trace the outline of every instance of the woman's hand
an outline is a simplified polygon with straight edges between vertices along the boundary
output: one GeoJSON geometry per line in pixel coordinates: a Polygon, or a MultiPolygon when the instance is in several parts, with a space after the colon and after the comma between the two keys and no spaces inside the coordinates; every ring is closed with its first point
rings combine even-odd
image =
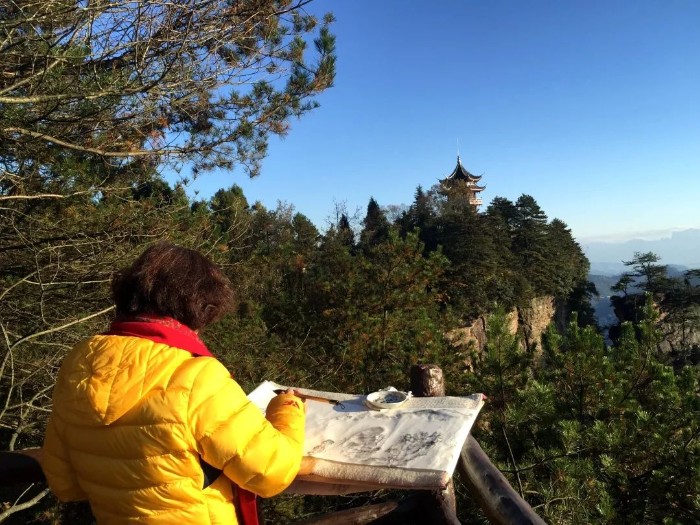
{"type": "Polygon", "coordinates": [[[312,474],[315,464],[315,459],[311,457],[302,457],[301,465],[299,470],[298,475],[305,475],[312,474]]]}
{"type": "Polygon", "coordinates": [[[288,394],[289,394],[293,395],[302,402],[302,407],[303,405],[304,412],[306,412],[306,406],[307,400],[299,396],[296,391],[292,388],[289,388],[286,390],[277,395],[288,394]]]}

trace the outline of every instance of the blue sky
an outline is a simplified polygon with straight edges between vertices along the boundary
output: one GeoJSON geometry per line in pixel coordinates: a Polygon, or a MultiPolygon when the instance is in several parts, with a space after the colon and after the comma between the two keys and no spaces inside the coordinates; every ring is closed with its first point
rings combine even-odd
{"type": "Polygon", "coordinates": [[[372,195],[381,205],[410,204],[417,185],[428,188],[454,169],[458,147],[465,168],[483,176],[485,204],[497,196],[515,199],[524,192],[533,196],[550,218],[565,220],[577,238],[626,238],[642,233],[700,226],[700,0],[557,1],[533,0],[435,1],[315,0],[309,10],[335,13],[338,62],[335,86],[319,97],[321,107],[294,123],[288,137],[272,140],[260,177],[250,180],[242,172],[206,174],[190,186],[204,198],[234,183],[241,185],[250,203],[260,201],[270,209],[284,200],[324,229],[338,202],[363,213],[372,195]]]}

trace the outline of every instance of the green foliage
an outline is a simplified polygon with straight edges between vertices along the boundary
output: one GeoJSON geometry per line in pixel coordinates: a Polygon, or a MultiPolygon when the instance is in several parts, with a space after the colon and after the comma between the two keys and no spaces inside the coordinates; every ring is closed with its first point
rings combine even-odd
{"type": "Polygon", "coordinates": [[[246,230],[249,224],[249,217],[247,212],[249,207],[242,190],[237,184],[226,190],[221,189],[216,192],[210,200],[209,206],[212,213],[212,219],[217,226],[222,237],[227,240],[230,247],[234,247],[241,234],[246,230]]]}
{"type": "Polygon", "coordinates": [[[675,371],[657,349],[660,339],[659,318],[649,298],[644,309],[644,319],[636,326],[626,324],[616,347],[606,347],[602,338],[592,327],[580,328],[575,317],[562,335],[551,327],[543,339],[542,357],[524,354],[503,330],[504,322],[502,313],[495,314],[484,355],[475,362],[473,379],[468,382],[469,388],[490,388],[490,406],[483,413],[477,432],[479,440],[535,508],[550,523],[696,523],[700,514],[700,503],[694,495],[700,490],[700,444],[697,439],[700,427],[698,367],[685,366],[675,371]]]}
{"type": "Polygon", "coordinates": [[[700,269],[686,271],[683,278],[668,279],[668,286],[659,302],[661,310],[666,314],[665,322],[674,327],[674,331],[677,335],[672,345],[671,351],[680,363],[691,362],[698,364],[700,360],[700,349],[693,339],[693,335],[700,323],[700,269]]]}
{"type": "Polygon", "coordinates": [[[651,252],[643,253],[635,252],[633,260],[628,261],[624,261],[625,266],[632,267],[633,271],[630,275],[634,278],[641,281],[641,289],[646,292],[653,293],[660,291],[665,287],[666,282],[667,266],[663,265],[657,264],[661,259],[659,256],[651,252]]]}
{"type": "Polygon", "coordinates": [[[270,135],[285,135],[293,117],[301,116],[318,105],[314,97],[332,85],[335,72],[335,39],[330,30],[332,14],[320,21],[303,9],[305,3],[282,0],[195,3],[120,0],[91,4],[88,10],[80,2],[9,4],[2,8],[0,58],[0,92],[0,157],[8,162],[8,171],[46,168],[64,171],[76,152],[86,159],[124,166],[134,163],[192,165],[194,175],[206,170],[238,164],[257,175],[270,135]]]}
{"type": "MultiPolygon", "coordinates": [[[[655,254],[635,254],[630,273],[619,282],[619,312],[632,305],[611,348],[591,325],[588,264],[565,223],[549,219],[532,196],[523,195],[514,202],[496,197],[483,214],[474,210],[464,187],[417,189],[412,206],[392,225],[372,198],[358,237],[345,213],[324,233],[288,204],[269,210],[257,202],[251,206],[238,185],[219,190],[212,198],[191,203],[181,185],[169,185],[157,173],[166,164],[190,163],[194,172],[240,164],[256,175],[270,135],[286,134],[291,119],[315,107],[314,97],[333,83],[335,57],[330,15],[320,23],[302,9],[304,3],[267,0],[230,3],[99,2],[88,12],[77,3],[55,2],[0,6],[2,30],[0,96],[0,326],[4,346],[0,358],[0,441],[8,449],[40,445],[56,369],[67,349],[82,337],[105,330],[111,316],[110,277],[151,243],[164,238],[204,251],[225,268],[237,291],[238,309],[202,335],[246,390],[265,379],[322,389],[364,392],[387,386],[405,387],[410,364],[430,361],[444,368],[450,393],[486,392],[490,399],[474,431],[483,447],[537,510],[551,523],[697,523],[700,519],[699,379],[690,337],[682,337],[670,359],[657,351],[665,336],[659,326],[678,325],[688,333],[698,326],[698,271],[670,281],[655,254]],[[539,353],[510,332],[513,309],[544,294],[577,311],[562,334],[550,326],[539,353]],[[482,351],[453,346],[445,335],[479,315],[487,315],[487,343],[482,351]],[[120,27],[144,27],[144,34],[121,31],[120,27]]],[[[343,508],[358,500],[284,497],[267,505],[270,522],[287,523],[328,507],[343,508]]],[[[36,508],[12,517],[18,522],[90,523],[84,506],[58,507],[46,498],[36,508]]],[[[483,522],[482,517],[464,516],[464,523],[483,522]]],[[[15,501],[22,489],[2,500],[15,501]]]]}
{"type": "Polygon", "coordinates": [[[349,329],[348,354],[360,365],[363,381],[361,391],[375,390],[377,385],[399,384],[405,380],[406,372],[412,363],[429,361],[440,356],[445,349],[445,343],[436,313],[439,306],[435,292],[431,291],[448,262],[438,252],[425,259],[422,255],[423,247],[416,235],[409,234],[404,240],[392,232],[387,241],[370,249],[365,260],[360,262],[358,280],[352,291],[348,312],[352,322],[356,323],[357,330],[349,329]]]}
{"type": "Polygon", "coordinates": [[[483,214],[478,213],[470,202],[470,193],[467,187],[458,184],[448,188],[437,186],[427,193],[419,186],[412,205],[397,221],[401,234],[417,230],[428,254],[440,248],[451,263],[440,286],[446,303],[466,321],[492,309],[495,303],[507,308],[528,306],[534,297],[548,295],[580,312],[582,324],[593,324],[593,314],[589,299],[595,293],[587,281],[589,264],[565,223],[556,218],[548,224],[546,215],[532,196],[523,195],[514,203],[502,197],[495,198],[483,214]]]}
{"type": "Polygon", "coordinates": [[[363,221],[363,228],[360,234],[360,240],[359,244],[361,249],[366,252],[375,246],[387,240],[389,235],[390,225],[384,213],[375,200],[371,198],[368,204],[365,218],[363,221]]]}
{"type": "MultiPolygon", "coordinates": [[[[698,369],[686,361],[672,364],[657,349],[661,341],[659,306],[666,322],[691,311],[697,297],[697,278],[692,272],[659,295],[662,303],[653,303],[651,293],[638,313],[638,323],[624,323],[616,345],[608,348],[596,330],[572,314],[567,330],[560,334],[552,325],[544,335],[541,352],[528,348],[511,330],[512,306],[544,290],[528,278],[540,270],[525,268],[523,254],[514,249],[518,235],[516,206],[502,199],[483,216],[459,200],[418,195],[426,210],[422,229],[385,224],[378,206],[371,206],[357,247],[347,217],[321,235],[309,220],[286,204],[270,211],[259,204],[250,206],[239,187],[219,191],[207,202],[192,203],[156,176],[143,173],[140,182],[104,195],[86,194],[56,201],[17,200],[6,214],[14,228],[0,233],[2,260],[1,322],[13,346],[32,367],[24,377],[3,375],[2,394],[45,406],[60,356],[79,338],[103,329],[110,313],[88,317],[109,307],[108,279],[112,270],[129,262],[149,241],[165,237],[206,251],[226,268],[238,291],[238,310],[205,331],[202,337],[248,390],[264,379],[321,389],[364,392],[390,385],[405,387],[410,364],[430,361],[444,368],[450,394],[485,392],[490,398],[473,431],[487,453],[542,516],[550,523],[694,523],[698,516],[699,466],[698,369]],[[444,336],[472,312],[489,312],[486,345],[482,351],[453,347],[444,336]],[[428,249],[423,239],[427,231],[436,248],[428,249]],[[67,330],[60,327],[85,317],[67,330]],[[386,235],[370,234],[386,227],[386,235]]],[[[584,305],[587,292],[583,276],[587,266],[566,225],[556,220],[548,223],[532,218],[550,255],[548,291],[568,299],[584,305]]],[[[273,523],[287,523],[313,512],[325,512],[387,494],[354,499],[284,497],[267,504],[266,517],[273,523]]],[[[4,412],[0,422],[10,428],[4,442],[20,447],[40,443],[44,412],[26,407],[4,412]]],[[[41,503],[52,519],[77,522],[76,512],[41,503]]],[[[462,514],[463,523],[481,523],[483,518],[462,514]]],[[[472,503],[460,500],[459,509],[472,509],[472,503]]],[[[532,241],[527,250],[544,250],[532,241]]]]}
{"type": "Polygon", "coordinates": [[[618,293],[610,298],[620,323],[610,328],[609,335],[614,342],[620,337],[623,322],[637,323],[645,317],[644,309],[648,299],[651,298],[663,314],[667,329],[664,335],[664,343],[679,362],[689,361],[697,363],[698,349],[697,344],[693,339],[693,333],[700,317],[700,287],[699,270],[687,270],[682,277],[671,277],[668,273],[668,267],[659,263],[660,257],[651,252],[643,253],[636,252],[633,259],[624,263],[632,270],[624,273],[611,289],[618,293]]]}
{"type": "Polygon", "coordinates": [[[426,193],[420,185],[416,190],[413,203],[410,207],[397,221],[399,227],[402,235],[410,231],[418,231],[421,239],[425,246],[426,252],[434,251],[438,247],[434,230],[435,228],[434,221],[437,215],[435,208],[436,204],[432,195],[426,193]]]}

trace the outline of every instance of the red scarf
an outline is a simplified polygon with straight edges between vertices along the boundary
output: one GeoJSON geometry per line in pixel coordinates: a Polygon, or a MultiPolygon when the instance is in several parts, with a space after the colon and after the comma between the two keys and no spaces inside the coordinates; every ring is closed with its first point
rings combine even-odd
{"type": "Polygon", "coordinates": [[[111,325],[110,330],[104,335],[112,335],[137,337],[146,339],[173,347],[185,350],[195,355],[213,357],[213,355],[201,340],[196,332],[185,325],[172,318],[145,314],[127,318],[117,318],[111,325]]]}
{"type": "MultiPolygon", "coordinates": [[[[136,337],[150,340],[187,351],[196,356],[203,356],[214,357],[199,337],[197,333],[185,325],[172,318],[155,316],[148,314],[142,314],[134,317],[116,319],[111,325],[109,331],[103,335],[110,335],[136,337]]],[[[259,525],[256,495],[237,486],[237,509],[239,514],[241,525],[259,525]]]]}

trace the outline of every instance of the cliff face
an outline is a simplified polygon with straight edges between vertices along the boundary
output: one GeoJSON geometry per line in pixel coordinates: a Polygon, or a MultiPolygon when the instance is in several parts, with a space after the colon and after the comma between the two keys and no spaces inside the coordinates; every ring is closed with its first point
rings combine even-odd
{"type": "Polygon", "coordinates": [[[541,347],[541,338],[542,334],[552,321],[557,321],[557,308],[553,297],[541,297],[533,299],[529,307],[518,310],[519,324],[518,330],[522,333],[527,348],[541,347]]]}
{"type": "MultiPolygon", "coordinates": [[[[660,330],[661,338],[658,344],[658,351],[669,354],[674,357],[689,359],[691,363],[696,364],[700,358],[700,306],[690,306],[683,317],[678,311],[672,316],[662,310],[656,301],[654,307],[659,315],[659,321],[657,326],[660,330]]],[[[613,296],[614,311],[618,322],[611,326],[610,331],[617,338],[620,333],[620,322],[625,321],[633,322],[636,316],[642,314],[636,314],[645,298],[638,295],[632,294],[624,297],[613,296]]]]}
{"type": "MultiPolygon", "coordinates": [[[[521,333],[524,345],[528,348],[541,348],[540,342],[542,334],[552,321],[559,323],[563,315],[560,308],[557,308],[554,297],[536,297],[527,308],[516,308],[507,314],[509,330],[512,334],[521,333]]],[[[452,330],[447,336],[455,346],[465,346],[473,342],[479,351],[483,350],[486,342],[486,335],[488,319],[487,315],[480,316],[469,326],[452,330]]]]}
{"type": "MultiPolygon", "coordinates": [[[[527,308],[515,308],[506,315],[510,334],[520,334],[523,347],[533,349],[537,352],[541,351],[541,336],[550,323],[554,322],[559,329],[565,328],[566,320],[566,311],[563,305],[558,305],[552,296],[534,298],[527,308]]],[[[700,331],[697,327],[697,319],[700,319],[700,307],[689,314],[689,320],[686,324],[672,323],[662,315],[661,320],[662,339],[659,343],[659,350],[672,356],[677,360],[694,364],[700,363],[700,331]]],[[[450,331],[447,336],[455,347],[465,347],[472,343],[478,351],[482,351],[486,343],[486,335],[489,315],[483,315],[472,321],[471,325],[450,331]]]]}
{"type": "Polygon", "coordinates": [[[700,357],[700,329],[697,322],[700,318],[700,307],[694,307],[687,315],[686,322],[671,322],[662,314],[661,319],[662,339],[659,344],[659,349],[672,355],[682,355],[687,354],[695,356],[692,359],[695,365],[700,357]]]}

